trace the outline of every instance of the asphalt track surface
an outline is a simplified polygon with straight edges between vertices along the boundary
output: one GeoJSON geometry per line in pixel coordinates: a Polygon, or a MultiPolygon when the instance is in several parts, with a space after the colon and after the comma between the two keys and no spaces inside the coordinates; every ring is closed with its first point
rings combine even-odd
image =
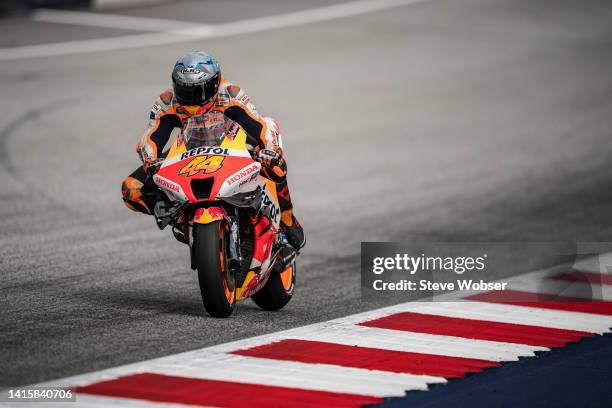
{"type": "MultiPolygon", "coordinates": [[[[97,53],[0,62],[0,272],[0,387],[33,383],[170,354],[346,315],[380,306],[360,301],[359,253],[361,241],[421,240],[460,241],[611,241],[612,174],[609,169],[612,121],[612,6],[605,1],[564,1],[434,0],[336,20],[228,37],[97,53]],[[187,248],[156,228],[152,219],[126,210],[120,198],[120,181],[139,164],[133,146],[143,130],[151,103],[168,83],[170,69],[176,57],[191,49],[208,49],[219,58],[228,78],[246,89],[262,112],[278,117],[284,132],[293,199],[309,240],[301,258],[297,293],[287,308],[275,315],[261,311],[251,301],[241,305],[230,320],[216,320],[204,315],[194,273],[188,267],[187,248]]],[[[212,23],[233,21],[303,9],[299,2],[263,1],[256,7],[247,2],[189,2],[121,12],[130,15],[212,23]]],[[[123,30],[36,22],[20,18],[0,21],[0,47],[134,34],[123,30]]]]}

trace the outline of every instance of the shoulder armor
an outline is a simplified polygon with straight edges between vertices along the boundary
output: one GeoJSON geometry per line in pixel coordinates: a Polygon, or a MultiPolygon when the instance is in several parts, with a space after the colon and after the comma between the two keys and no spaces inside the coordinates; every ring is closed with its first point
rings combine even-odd
{"type": "Polygon", "coordinates": [[[173,94],[172,90],[168,89],[161,94],[159,100],[164,104],[169,106],[170,105],[171,105],[173,98],[173,94]]]}
{"type": "Polygon", "coordinates": [[[227,88],[229,94],[232,98],[236,98],[237,97],[241,90],[241,88],[237,86],[232,84],[233,85],[229,85],[227,88]]]}

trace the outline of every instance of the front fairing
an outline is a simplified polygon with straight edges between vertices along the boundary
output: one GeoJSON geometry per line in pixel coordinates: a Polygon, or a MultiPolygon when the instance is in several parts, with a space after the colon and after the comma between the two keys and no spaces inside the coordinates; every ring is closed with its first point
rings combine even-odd
{"type": "Polygon", "coordinates": [[[234,137],[227,137],[217,146],[199,146],[188,150],[184,141],[181,137],[175,139],[165,160],[154,178],[155,183],[170,195],[180,201],[187,201],[195,203],[207,200],[216,200],[236,195],[245,192],[255,190],[261,183],[259,176],[261,165],[252,159],[246,144],[246,133],[241,128],[234,137]]]}

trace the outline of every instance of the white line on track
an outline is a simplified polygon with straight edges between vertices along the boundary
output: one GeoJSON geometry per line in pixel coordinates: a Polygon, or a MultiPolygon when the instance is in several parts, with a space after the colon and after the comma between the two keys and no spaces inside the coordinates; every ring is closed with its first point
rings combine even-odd
{"type": "Polygon", "coordinates": [[[45,9],[41,9],[32,13],[31,20],[41,22],[89,26],[128,30],[163,32],[186,28],[190,26],[202,26],[202,24],[173,20],[119,15],[98,13],[45,9]]]}
{"type": "Polygon", "coordinates": [[[177,1],[175,0],[91,0],[91,8],[97,11],[110,10],[114,10],[122,8],[129,8],[151,6],[159,4],[167,4],[168,2],[177,1]]]}
{"type": "MultiPolygon", "coordinates": [[[[5,48],[0,49],[0,61],[8,61],[42,57],[49,57],[137,48],[150,46],[174,44],[192,40],[221,37],[272,30],[326,21],[368,13],[423,2],[428,0],[359,0],[340,4],[278,15],[263,17],[228,23],[212,25],[205,25],[199,24],[195,26],[192,22],[175,22],[180,28],[162,32],[107,38],[5,48]]],[[[101,26],[103,24],[113,25],[115,29],[129,21],[126,16],[116,16],[116,22],[110,14],[103,17],[84,16],[91,13],[81,13],[81,24],[101,26]]],[[[55,19],[55,22],[79,24],[79,19],[75,15],[70,19],[71,12],[63,16],[57,12],[46,14],[42,13],[35,17],[38,21],[55,19]]],[[[151,19],[131,17],[134,24],[143,27],[151,27],[151,19]]]]}

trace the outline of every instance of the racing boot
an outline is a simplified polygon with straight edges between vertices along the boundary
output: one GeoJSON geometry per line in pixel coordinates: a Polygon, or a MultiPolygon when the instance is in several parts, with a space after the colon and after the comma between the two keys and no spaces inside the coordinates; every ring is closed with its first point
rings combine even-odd
{"type": "Polygon", "coordinates": [[[281,212],[281,220],[280,224],[287,240],[292,247],[298,250],[304,247],[305,243],[305,238],[303,229],[293,213],[293,207],[286,178],[276,184],[277,191],[277,195],[281,212]]]}
{"type": "Polygon", "coordinates": [[[122,197],[125,204],[129,209],[146,214],[151,215],[158,198],[155,194],[152,194],[149,186],[145,184],[146,176],[141,167],[123,181],[122,186],[122,197]]]}
{"type": "Polygon", "coordinates": [[[291,246],[297,250],[302,249],[305,245],[305,237],[303,229],[297,219],[293,213],[293,209],[291,208],[281,212],[281,227],[284,233],[287,240],[291,246]]]}

